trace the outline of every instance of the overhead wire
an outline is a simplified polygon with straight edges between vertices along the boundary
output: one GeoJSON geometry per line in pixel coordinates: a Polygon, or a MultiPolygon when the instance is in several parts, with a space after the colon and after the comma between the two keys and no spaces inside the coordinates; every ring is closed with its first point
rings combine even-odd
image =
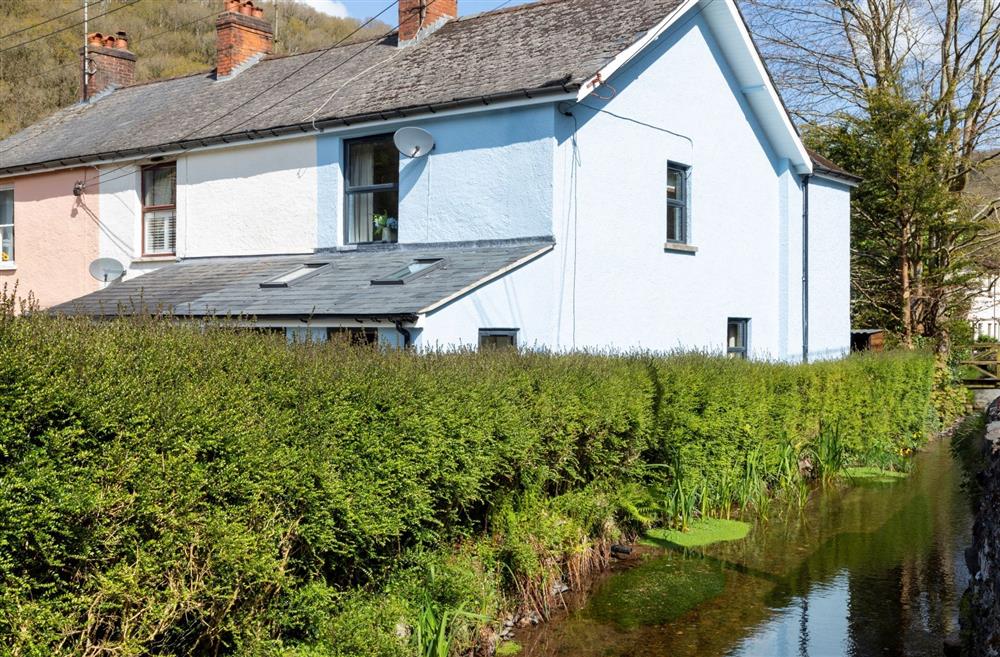
{"type": "MultiPolygon", "coordinates": [[[[0,48],[0,54],[23,47],[32,43],[40,41],[71,29],[79,27],[84,25],[84,20],[80,22],[67,26],[11,46],[0,48]]],[[[134,6],[143,0],[132,0],[124,4],[113,8],[103,13],[90,18],[91,21],[134,6]]]]}
{"type": "MultiPolygon", "coordinates": [[[[4,35],[0,36],[0,41],[37,28],[65,17],[83,10],[83,6],[82,6],[32,25],[10,32],[4,35]]],[[[85,6],[88,8],[93,7],[101,2],[103,0],[94,0],[85,6]]]]}
{"type": "MultiPolygon", "coordinates": [[[[314,62],[358,33],[398,4],[400,0],[394,0],[375,15],[369,18],[350,33],[330,46],[317,52],[317,54],[275,82],[269,85],[250,98],[233,107],[228,109],[210,121],[186,133],[174,141],[182,141],[191,137],[236,111],[246,106],[258,98],[271,91],[314,62]]],[[[133,164],[129,163],[106,172],[95,184],[102,182],[107,183],[133,174],[131,172],[112,178],[105,178],[119,171],[131,168],[133,164]]],[[[283,102],[309,85],[307,84],[275,103],[240,123],[227,129],[231,130],[240,126],[264,112],[283,102]]],[[[339,65],[326,71],[317,78],[313,82],[324,77],[340,66],[339,65]]],[[[384,38],[374,39],[362,51],[384,38]]],[[[342,61],[340,65],[352,60],[353,56],[342,61]]],[[[431,0],[428,6],[437,0],[431,0]]],[[[391,34],[393,30],[386,34],[391,34]]]]}

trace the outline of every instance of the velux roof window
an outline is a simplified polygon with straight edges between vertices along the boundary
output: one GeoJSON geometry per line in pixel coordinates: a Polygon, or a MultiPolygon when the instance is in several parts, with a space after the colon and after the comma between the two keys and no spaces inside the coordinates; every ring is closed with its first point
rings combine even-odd
{"type": "Polygon", "coordinates": [[[379,279],[375,279],[371,281],[371,285],[401,285],[439,266],[444,260],[440,258],[426,258],[422,259],[416,259],[409,263],[407,266],[379,279]]]}
{"type": "Polygon", "coordinates": [[[323,269],[329,266],[329,263],[304,263],[276,277],[260,283],[260,287],[264,288],[281,287],[287,287],[308,277],[311,277],[319,273],[323,269]]]}

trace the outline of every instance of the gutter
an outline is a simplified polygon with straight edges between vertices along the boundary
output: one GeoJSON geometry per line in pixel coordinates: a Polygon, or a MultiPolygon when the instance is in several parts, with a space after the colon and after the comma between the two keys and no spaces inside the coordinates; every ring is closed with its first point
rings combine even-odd
{"type": "Polygon", "coordinates": [[[437,113],[443,111],[490,105],[507,101],[529,100],[571,93],[581,87],[581,83],[566,81],[534,88],[528,88],[436,103],[425,104],[378,112],[373,112],[340,118],[331,118],[205,137],[184,139],[150,146],[103,152],[82,156],[55,159],[11,167],[0,167],[0,174],[8,175],[69,167],[96,162],[105,162],[139,158],[144,156],[173,154],[214,145],[246,143],[261,139],[323,131],[330,128],[343,128],[365,123],[395,120],[437,113]]]}

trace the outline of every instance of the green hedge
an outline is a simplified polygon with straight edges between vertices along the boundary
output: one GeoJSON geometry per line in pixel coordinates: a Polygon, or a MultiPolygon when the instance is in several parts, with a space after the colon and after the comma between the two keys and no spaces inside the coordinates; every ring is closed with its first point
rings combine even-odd
{"type": "Polygon", "coordinates": [[[528,568],[516,522],[503,520],[519,509],[541,507],[603,526],[618,509],[604,492],[644,479],[647,464],[677,462],[709,479],[739,467],[749,446],[761,445],[769,464],[788,440],[811,441],[825,425],[838,426],[853,461],[893,454],[920,443],[926,425],[933,372],[930,358],[914,354],[865,357],[803,367],[688,356],[666,357],[481,353],[424,354],[373,351],[330,345],[289,347],[277,338],[218,329],[203,331],[162,322],[99,324],[39,316],[0,323],[0,655],[106,654],[127,655],[409,654],[406,625],[413,621],[413,566],[427,550],[466,556],[483,590],[500,587],[505,574],[528,568]],[[489,559],[461,546],[492,545],[489,559]]]}

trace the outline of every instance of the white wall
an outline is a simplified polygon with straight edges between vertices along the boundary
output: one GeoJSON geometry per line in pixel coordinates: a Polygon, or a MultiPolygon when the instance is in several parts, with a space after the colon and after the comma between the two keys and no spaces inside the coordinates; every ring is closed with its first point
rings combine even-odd
{"type": "Polygon", "coordinates": [[[301,139],[190,153],[186,158],[186,178],[178,180],[178,255],[183,257],[296,253],[311,253],[317,245],[317,184],[316,149],[313,136],[301,139]]]}
{"type": "MultiPolygon", "coordinates": [[[[796,178],[787,173],[787,164],[774,155],[701,16],[668,31],[653,48],[609,81],[617,93],[609,102],[590,96],[583,103],[634,120],[628,121],[578,105],[573,111],[580,126],[575,148],[571,137],[574,119],[557,116],[560,138],[556,203],[556,239],[560,247],[559,295],[560,329],[556,339],[562,347],[637,347],[661,350],[698,348],[719,351],[725,346],[727,317],[751,318],[751,348],[756,357],[795,359],[801,355],[800,329],[791,312],[802,291],[797,287],[800,244],[800,198],[796,178]],[[668,160],[691,166],[691,243],[699,249],[695,255],[665,251],[666,173],[668,160]],[[669,129],[675,136],[649,126],[669,129]]],[[[596,92],[606,97],[614,92],[607,86],[596,92]]]]}
{"type": "Polygon", "coordinates": [[[813,177],[809,186],[809,341],[811,359],[835,358],[848,353],[850,348],[850,188],[834,181],[813,177]]]}

